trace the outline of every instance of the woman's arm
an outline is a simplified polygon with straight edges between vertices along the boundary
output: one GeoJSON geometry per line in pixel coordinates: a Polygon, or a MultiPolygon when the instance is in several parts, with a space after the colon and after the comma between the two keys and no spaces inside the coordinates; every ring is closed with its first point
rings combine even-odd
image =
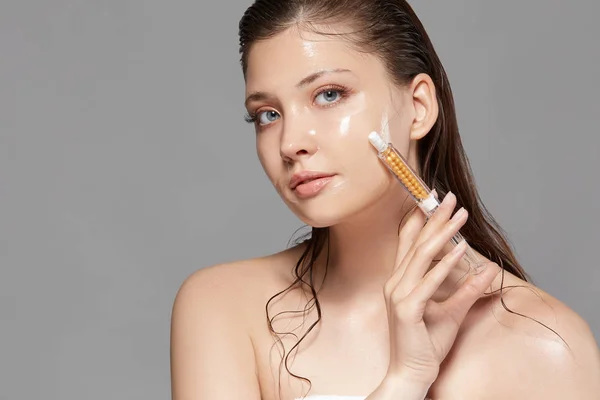
{"type": "Polygon", "coordinates": [[[255,358],[252,344],[244,325],[240,305],[231,300],[234,296],[227,277],[218,266],[197,271],[183,283],[174,302],[171,325],[171,379],[173,400],[211,400],[230,399],[261,400],[260,392],[255,367],[255,358]]]}

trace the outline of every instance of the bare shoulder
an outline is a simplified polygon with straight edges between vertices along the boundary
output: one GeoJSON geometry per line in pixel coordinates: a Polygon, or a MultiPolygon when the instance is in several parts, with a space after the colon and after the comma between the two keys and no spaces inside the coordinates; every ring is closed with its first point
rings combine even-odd
{"type": "Polygon", "coordinates": [[[585,366],[589,372],[595,368],[596,376],[600,376],[600,355],[598,346],[587,322],[571,308],[553,296],[529,283],[522,282],[520,287],[509,288],[502,297],[498,296],[492,300],[491,308],[494,321],[489,321],[490,329],[494,329],[494,334],[489,335],[491,339],[507,345],[532,357],[532,361],[543,361],[544,365],[557,369],[566,368],[563,372],[567,373],[577,371],[577,365],[585,366]]]}
{"type": "Polygon", "coordinates": [[[299,246],[266,256],[214,265],[197,270],[185,279],[178,291],[174,304],[185,302],[196,303],[210,303],[211,308],[231,312],[239,317],[245,316],[252,308],[253,300],[262,300],[266,294],[270,292],[271,287],[278,287],[291,276],[291,263],[298,252],[299,246]]]}
{"type": "Polygon", "coordinates": [[[464,362],[464,378],[469,378],[471,382],[480,382],[473,386],[477,397],[485,394],[484,398],[542,398],[547,399],[592,398],[600,392],[600,351],[587,322],[567,305],[549,294],[529,283],[514,280],[502,294],[489,299],[485,318],[479,315],[479,322],[473,323],[471,331],[465,333],[460,346],[462,354],[455,356],[464,362]]]}
{"type": "Polygon", "coordinates": [[[185,279],[178,291],[174,301],[171,319],[171,372],[173,399],[196,398],[234,398],[261,399],[260,388],[257,377],[255,354],[251,331],[260,319],[263,297],[270,293],[270,287],[286,277],[284,272],[296,249],[291,249],[271,256],[216,265],[198,270],[185,279]],[[236,386],[229,383],[236,382],[236,386]]]}

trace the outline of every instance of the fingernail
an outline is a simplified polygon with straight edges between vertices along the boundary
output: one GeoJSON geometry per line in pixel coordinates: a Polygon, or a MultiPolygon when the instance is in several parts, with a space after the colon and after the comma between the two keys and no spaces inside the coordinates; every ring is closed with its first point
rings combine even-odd
{"type": "Polygon", "coordinates": [[[464,207],[460,207],[462,208],[458,210],[452,218],[453,222],[454,221],[460,220],[466,213],[466,209],[465,211],[464,207]]]}
{"type": "Polygon", "coordinates": [[[449,191],[444,198],[443,203],[446,203],[451,200],[455,198],[456,196],[450,191],[449,191]]]}

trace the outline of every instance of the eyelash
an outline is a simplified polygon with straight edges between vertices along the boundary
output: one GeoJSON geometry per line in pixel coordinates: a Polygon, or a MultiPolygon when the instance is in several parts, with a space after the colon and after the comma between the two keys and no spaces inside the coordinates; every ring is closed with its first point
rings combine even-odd
{"type": "MultiPolygon", "coordinates": [[[[334,91],[339,93],[339,100],[334,102],[329,105],[322,106],[322,107],[329,108],[335,106],[344,101],[351,91],[347,88],[343,86],[337,85],[330,85],[320,90],[314,97],[315,98],[324,93],[328,91],[334,91]]],[[[244,116],[244,120],[248,123],[255,124],[256,126],[258,119],[258,115],[263,112],[269,110],[258,110],[252,113],[248,113],[244,116]]]]}

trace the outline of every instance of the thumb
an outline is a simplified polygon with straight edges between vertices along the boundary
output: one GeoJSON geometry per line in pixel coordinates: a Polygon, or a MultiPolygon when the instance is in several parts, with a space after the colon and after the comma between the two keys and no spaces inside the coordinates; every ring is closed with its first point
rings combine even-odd
{"type": "Polygon", "coordinates": [[[399,227],[398,244],[395,261],[394,270],[395,270],[400,266],[407,255],[412,248],[426,222],[426,215],[416,206],[410,210],[405,217],[405,223],[399,227]]]}

